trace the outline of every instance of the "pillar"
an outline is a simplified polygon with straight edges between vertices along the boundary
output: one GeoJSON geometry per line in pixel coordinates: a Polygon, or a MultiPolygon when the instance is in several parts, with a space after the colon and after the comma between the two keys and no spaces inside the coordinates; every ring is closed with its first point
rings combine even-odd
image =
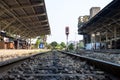
{"type": "Polygon", "coordinates": [[[95,42],[96,44],[95,38],[95,34],[93,32],[91,35],[91,45],[92,49],[96,49],[96,45],[95,42]],[[93,45],[92,46],[92,44],[93,44],[93,45]]]}
{"type": "Polygon", "coordinates": [[[96,46],[96,38],[97,40],[96,33],[94,37],[94,41],[95,51],[97,47],[96,46]]]}
{"type": "Polygon", "coordinates": [[[101,36],[101,32],[99,35],[99,41],[100,45],[99,46],[99,50],[101,50],[101,43],[102,45],[101,36]]]}
{"type": "Polygon", "coordinates": [[[17,40],[17,49],[19,49],[19,40],[17,40]]]}
{"type": "Polygon", "coordinates": [[[108,40],[108,32],[106,30],[106,36],[105,34],[106,38],[106,42],[105,40],[106,43],[105,48],[106,50],[108,46],[107,42],[108,40]]]}
{"type": "Polygon", "coordinates": [[[30,39],[30,50],[31,48],[31,37],[30,39]]]}
{"type": "Polygon", "coordinates": [[[114,42],[115,40],[114,45],[115,50],[117,47],[116,43],[117,39],[117,34],[116,25],[114,28],[114,42]]]}

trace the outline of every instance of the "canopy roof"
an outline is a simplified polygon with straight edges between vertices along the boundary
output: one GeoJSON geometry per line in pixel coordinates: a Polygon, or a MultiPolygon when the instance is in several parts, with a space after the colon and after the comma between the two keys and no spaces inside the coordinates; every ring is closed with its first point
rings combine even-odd
{"type": "Polygon", "coordinates": [[[117,36],[120,36],[120,0],[114,0],[104,8],[97,14],[87,22],[81,27],[80,26],[78,30],[79,34],[87,34],[85,33],[89,34],[98,32],[105,33],[107,31],[108,31],[110,36],[113,36],[114,28],[115,26],[117,29],[117,36]]]}
{"type": "Polygon", "coordinates": [[[45,4],[44,0],[0,0],[0,29],[1,31],[5,31],[12,34],[16,34],[21,36],[22,37],[28,38],[32,38],[37,36],[50,34],[50,28],[47,15],[45,4]]]}

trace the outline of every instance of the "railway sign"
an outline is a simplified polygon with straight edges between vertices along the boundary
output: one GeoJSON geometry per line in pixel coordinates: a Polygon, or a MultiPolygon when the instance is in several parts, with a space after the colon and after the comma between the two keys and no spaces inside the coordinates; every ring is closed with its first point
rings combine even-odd
{"type": "Polygon", "coordinates": [[[66,35],[69,35],[69,27],[66,27],[65,29],[66,35]]]}
{"type": "Polygon", "coordinates": [[[68,25],[65,29],[66,39],[66,50],[68,50],[68,37],[69,33],[69,29],[68,25]]]}

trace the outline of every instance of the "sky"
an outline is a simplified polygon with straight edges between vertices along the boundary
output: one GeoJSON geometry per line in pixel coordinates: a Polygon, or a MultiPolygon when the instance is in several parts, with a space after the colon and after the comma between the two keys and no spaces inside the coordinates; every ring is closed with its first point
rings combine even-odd
{"type": "Polygon", "coordinates": [[[65,27],[68,26],[70,30],[69,29],[70,34],[68,36],[68,41],[78,41],[83,39],[82,35],[78,35],[78,25],[77,27],[78,23],[78,17],[80,16],[89,15],[90,12],[89,11],[91,7],[101,7],[101,9],[103,8],[113,0],[45,0],[46,8],[49,21],[51,31],[51,35],[48,36],[47,41],[49,43],[53,42],[54,41],[59,42],[57,43],[66,42],[66,40],[65,27]]]}

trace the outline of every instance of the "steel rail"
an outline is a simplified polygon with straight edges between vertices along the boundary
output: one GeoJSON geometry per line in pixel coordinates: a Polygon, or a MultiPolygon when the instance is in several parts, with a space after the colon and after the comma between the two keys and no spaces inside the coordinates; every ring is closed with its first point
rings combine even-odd
{"type": "MultiPolygon", "coordinates": [[[[9,70],[21,64],[25,61],[31,58],[32,57],[39,55],[41,55],[45,53],[48,53],[46,52],[42,52],[40,53],[39,53],[32,55],[24,57],[12,59],[1,62],[0,63],[0,76],[2,76],[2,74],[3,74],[9,70]]],[[[49,52],[49,51],[48,50],[48,52],[49,52]]]]}
{"type": "MultiPolygon", "coordinates": [[[[21,75],[28,76],[37,76],[41,77],[39,76],[46,77],[54,77],[52,76],[56,77],[61,76],[61,77],[65,77],[66,75],[66,77],[70,76],[74,77],[78,76],[82,77],[80,76],[86,76],[90,75],[93,76],[97,76],[93,74],[23,74],[21,75]]],[[[11,74],[14,75],[18,75],[16,74],[11,74]]]]}
{"type": "Polygon", "coordinates": [[[71,53],[70,52],[60,51],[61,52],[65,54],[72,55],[70,56],[78,57],[82,60],[87,62],[89,64],[96,67],[97,68],[98,68],[113,75],[120,78],[120,65],[118,64],[112,63],[107,61],[99,60],[101,59],[96,59],[88,57],[82,56],[77,54],[71,53]]]}

